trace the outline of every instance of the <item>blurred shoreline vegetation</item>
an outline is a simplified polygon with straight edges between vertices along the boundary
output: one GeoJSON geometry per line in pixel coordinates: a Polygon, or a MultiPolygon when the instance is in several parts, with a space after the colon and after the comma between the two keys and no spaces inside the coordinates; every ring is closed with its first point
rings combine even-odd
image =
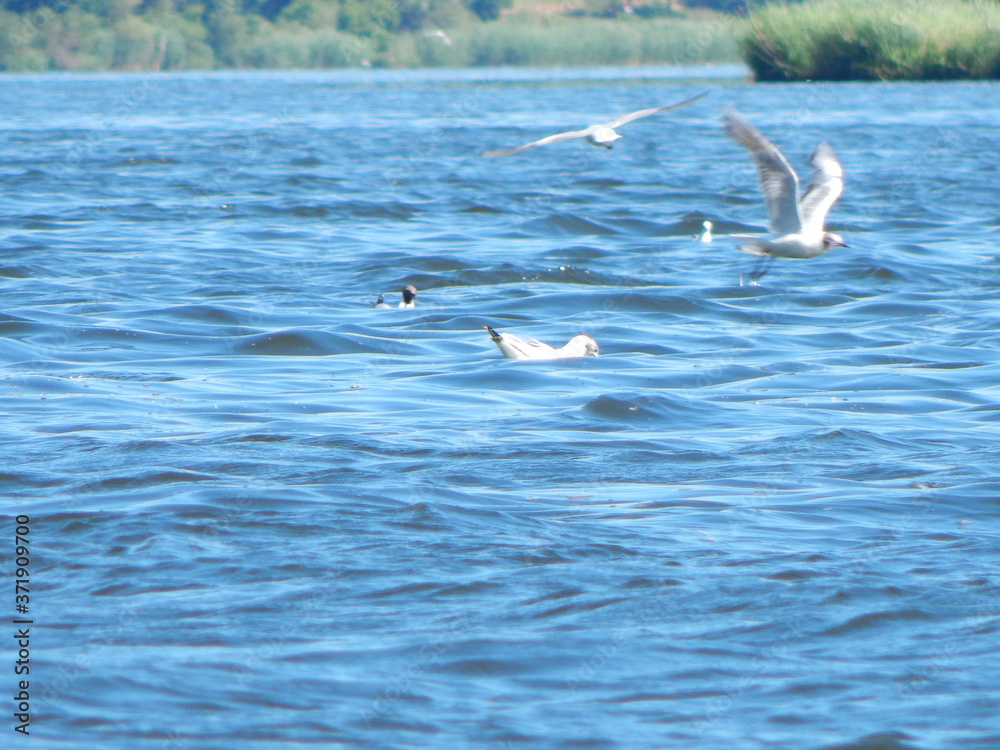
{"type": "Polygon", "coordinates": [[[680,64],[738,61],[742,19],[718,10],[731,10],[742,4],[733,0],[578,0],[0,0],[0,71],[90,70],[307,69],[367,66],[390,67],[549,66],[680,64]]]}
{"type": "Polygon", "coordinates": [[[899,0],[872,2],[864,0],[810,0],[798,4],[772,3],[756,6],[750,14],[742,42],[744,59],[759,81],[844,80],[926,80],[993,79],[1000,77],[1000,3],[994,0],[899,0]]]}

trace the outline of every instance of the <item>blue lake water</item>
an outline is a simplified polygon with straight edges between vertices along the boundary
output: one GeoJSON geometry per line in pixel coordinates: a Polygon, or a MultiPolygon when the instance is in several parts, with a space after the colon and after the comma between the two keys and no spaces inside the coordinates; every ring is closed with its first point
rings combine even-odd
{"type": "Polygon", "coordinates": [[[628,70],[21,76],[0,77],[3,226],[0,324],[3,556],[12,561],[16,514],[31,516],[31,739],[15,734],[12,639],[3,648],[4,742],[34,748],[525,748],[1000,748],[1000,83],[749,85],[734,70],[628,70]],[[748,154],[724,135],[718,115],[732,103],[780,146],[804,178],[815,143],[828,139],[844,164],[847,187],[829,222],[851,245],[810,261],[778,260],[758,286],[745,283],[754,262],[723,235],[766,231],[760,189],[748,154]],[[611,152],[570,141],[491,161],[477,155],[703,91],[711,94],[689,108],[629,123],[611,152]],[[597,359],[527,363],[502,360],[483,325],[556,343],[588,331],[603,347],[597,359]],[[416,310],[371,310],[379,291],[394,301],[405,283],[420,289],[416,310]],[[707,218],[720,236],[709,245],[693,240],[707,218]]]}

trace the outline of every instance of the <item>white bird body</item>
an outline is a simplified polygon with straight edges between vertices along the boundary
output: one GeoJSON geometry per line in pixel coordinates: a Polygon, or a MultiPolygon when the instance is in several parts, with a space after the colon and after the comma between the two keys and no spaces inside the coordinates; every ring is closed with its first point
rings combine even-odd
{"type": "Polygon", "coordinates": [[[547,360],[576,358],[590,356],[599,356],[599,346],[593,338],[586,334],[580,334],[572,338],[562,347],[555,347],[535,339],[523,338],[511,333],[499,333],[490,326],[486,326],[488,333],[505,358],[520,360],[547,360]]]}
{"type": "Polygon", "coordinates": [[[698,237],[698,241],[705,243],[710,243],[714,240],[713,233],[714,226],[712,221],[706,220],[702,222],[703,232],[698,237]]]}
{"type": "Polygon", "coordinates": [[[776,146],[767,139],[735,110],[728,110],[723,114],[727,133],[747,149],[756,163],[772,234],[768,237],[752,237],[738,248],[751,255],[790,258],[813,258],[846,243],[840,235],[824,230],[827,213],[843,192],[843,170],[830,145],[822,141],[811,156],[813,170],[807,190],[800,197],[798,176],[776,146]]]}
{"type": "Polygon", "coordinates": [[[812,258],[827,252],[835,246],[846,246],[841,243],[833,243],[827,244],[824,236],[813,236],[800,233],[796,233],[768,238],[754,237],[748,235],[732,235],[736,237],[748,237],[748,241],[738,246],[739,250],[748,254],[760,257],[766,256],[799,259],[805,259],[812,258]]]}
{"type": "Polygon", "coordinates": [[[592,125],[587,128],[555,134],[514,148],[483,151],[482,156],[487,157],[496,157],[514,154],[529,148],[572,139],[582,138],[593,145],[611,149],[613,142],[622,136],[616,132],[617,128],[636,119],[660,112],[682,107],[692,103],[705,96],[709,92],[704,92],[686,100],[672,104],[640,110],[627,114],[605,123],[592,125]]]}
{"type": "Polygon", "coordinates": [[[622,137],[611,127],[600,125],[594,127],[590,133],[586,136],[586,140],[592,144],[610,149],[614,141],[622,137]]]}

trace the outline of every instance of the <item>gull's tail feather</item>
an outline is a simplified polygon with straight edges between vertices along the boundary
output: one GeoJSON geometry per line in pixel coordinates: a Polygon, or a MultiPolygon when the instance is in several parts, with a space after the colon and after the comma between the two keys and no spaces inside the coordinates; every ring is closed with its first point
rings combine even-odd
{"type": "Polygon", "coordinates": [[[747,254],[760,257],[768,255],[767,251],[760,242],[760,237],[756,235],[740,234],[732,234],[728,236],[737,240],[741,240],[746,241],[737,245],[737,249],[747,254]]]}

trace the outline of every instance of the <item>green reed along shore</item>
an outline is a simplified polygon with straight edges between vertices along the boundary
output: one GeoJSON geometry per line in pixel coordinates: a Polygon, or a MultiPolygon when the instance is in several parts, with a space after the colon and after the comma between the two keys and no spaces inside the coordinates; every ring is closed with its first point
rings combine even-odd
{"type": "MultiPolygon", "coordinates": [[[[658,16],[596,17],[592,12],[574,17],[561,12],[538,13],[530,0],[497,18],[483,20],[470,11],[488,0],[290,0],[283,3],[261,0],[6,0],[6,10],[0,10],[0,71],[79,70],[174,70],[223,68],[306,69],[370,66],[378,67],[561,66],[663,64],[690,64],[739,61],[740,18],[706,11],[674,12],[661,3],[654,5],[668,9],[658,16]],[[399,10],[430,8],[432,13],[415,19],[399,10]],[[264,9],[282,8],[270,18],[262,14],[264,9]]],[[[512,3],[492,0],[505,8],[512,3]]]]}
{"type": "Polygon", "coordinates": [[[452,67],[509,65],[514,66],[563,67],[600,65],[689,64],[720,62],[735,62],[739,61],[738,20],[720,14],[711,17],[645,20],[557,19],[541,24],[515,20],[460,28],[448,32],[449,45],[433,36],[397,38],[389,53],[390,64],[409,66],[443,66],[452,67]]]}
{"type": "Polygon", "coordinates": [[[986,79],[1000,77],[1000,3],[981,0],[817,0],[794,5],[770,4],[759,7],[750,16],[743,38],[744,59],[759,81],[826,80],[887,80],[986,79]]]}

